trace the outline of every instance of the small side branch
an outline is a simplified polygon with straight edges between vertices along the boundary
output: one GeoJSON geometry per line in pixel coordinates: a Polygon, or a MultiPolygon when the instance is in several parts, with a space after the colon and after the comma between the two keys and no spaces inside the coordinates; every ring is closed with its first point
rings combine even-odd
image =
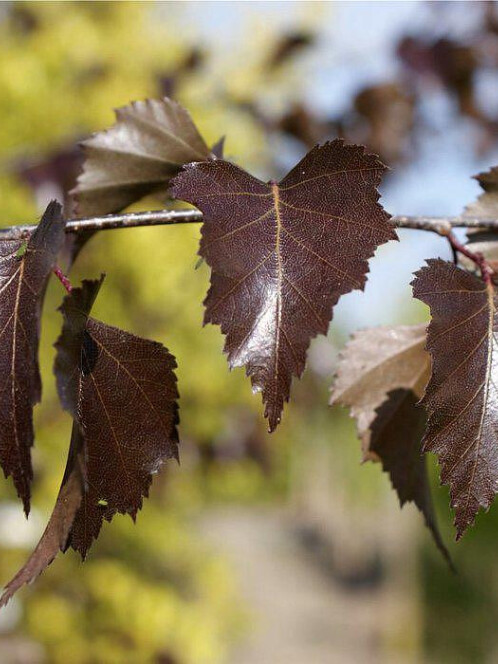
{"type": "Polygon", "coordinates": [[[489,287],[492,283],[492,279],[494,272],[493,270],[486,260],[484,256],[481,252],[473,252],[460,242],[452,232],[450,232],[446,236],[455,255],[460,253],[465,256],[475,264],[479,269],[483,280],[489,287]]]}
{"type": "Polygon", "coordinates": [[[52,271],[59,280],[68,294],[72,291],[72,286],[70,281],[68,277],[64,273],[60,267],[56,265],[52,270],[52,271]]]}
{"type": "MultiPolygon", "coordinates": [[[[157,211],[107,215],[89,218],[68,220],[66,227],[66,233],[77,233],[87,231],[111,230],[123,228],[133,228],[146,226],[169,225],[196,223],[202,222],[202,213],[196,210],[161,210],[157,211]]],[[[498,219],[468,217],[398,216],[394,216],[391,221],[396,227],[434,232],[445,237],[455,228],[466,228],[473,229],[480,228],[498,231],[498,219]]],[[[0,229],[0,240],[19,240],[28,238],[34,229],[35,225],[21,225],[0,229]]]]}

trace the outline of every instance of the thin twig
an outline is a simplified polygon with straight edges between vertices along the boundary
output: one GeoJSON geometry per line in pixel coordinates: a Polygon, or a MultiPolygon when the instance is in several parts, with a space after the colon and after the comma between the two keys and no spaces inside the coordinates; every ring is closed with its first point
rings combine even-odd
{"type": "MultiPolygon", "coordinates": [[[[66,225],[66,233],[77,233],[87,231],[109,230],[123,228],[130,228],[146,226],[188,224],[202,222],[202,213],[196,210],[161,210],[159,211],[117,214],[80,219],[69,219],[66,225]]],[[[470,217],[469,218],[457,217],[408,216],[394,216],[391,221],[396,227],[418,230],[430,231],[445,236],[454,228],[472,228],[495,229],[498,233],[498,219],[470,217]]],[[[21,225],[0,229],[0,240],[13,240],[26,239],[34,229],[36,225],[21,225]]]]}
{"type": "Polygon", "coordinates": [[[492,279],[494,272],[484,256],[481,252],[476,252],[472,251],[462,244],[454,234],[451,232],[446,235],[452,249],[456,253],[460,253],[465,256],[475,264],[479,269],[483,280],[488,286],[492,286],[492,279]]]}
{"type": "Polygon", "coordinates": [[[67,293],[71,293],[72,289],[71,283],[68,277],[64,273],[60,267],[56,265],[53,267],[52,271],[56,276],[59,280],[65,289],[67,293]]]}
{"type": "MultiPolygon", "coordinates": [[[[132,228],[145,226],[170,225],[193,223],[198,223],[202,221],[202,213],[196,210],[162,210],[156,211],[99,216],[88,218],[67,220],[66,233],[76,233],[90,231],[109,230],[123,228],[132,228]]],[[[35,228],[35,225],[19,225],[0,229],[0,240],[16,240],[28,238],[35,228]]]]}

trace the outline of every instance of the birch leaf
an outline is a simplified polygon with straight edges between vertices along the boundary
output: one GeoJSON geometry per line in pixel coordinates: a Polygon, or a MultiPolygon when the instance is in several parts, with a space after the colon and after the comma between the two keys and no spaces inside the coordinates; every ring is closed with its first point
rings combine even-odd
{"type": "Polygon", "coordinates": [[[5,477],[12,476],[18,495],[22,499],[26,516],[30,508],[30,485],[32,478],[31,449],[34,440],[33,425],[33,407],[41,399],[41,382],[38,365],[39,332],[41,308],[47,282],[63,240],[65,223],[58,203],[53,201],[48,206],[39,224],[27,242],[23,241],[0,240],[0,461],[5,477]]]}
{"type": "Polygon", "coordinates": [[[225,349],[230,367],[245,366],[254,390],[262,392],[270,432],[280,423],[284,402],[288,401],[292,377],[301,375],[304,370],[307,350],[312,338],[327,332],[334,306],[342,295],[365,285],[369,259],[379,245],[397,237],[388,215],[379,204],[377,187],[386,168],[375,156],[367,154],[362,147],[345,145],[337,140],[314,148],[279,182],[264,183],[227,161],[218,160],[189,164],[172,182],[172,194],[195,205],[204,213],[200,254],[211,267],[211,286],[206,299],[205,323],[219,324],[226,337],[225,349]]]}

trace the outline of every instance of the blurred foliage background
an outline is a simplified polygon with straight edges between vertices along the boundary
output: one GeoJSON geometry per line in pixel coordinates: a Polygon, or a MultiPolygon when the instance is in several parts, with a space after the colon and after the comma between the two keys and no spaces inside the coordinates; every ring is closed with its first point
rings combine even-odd
{"type": "MultiPolygon", "coordinates": [[[[108,274],[94,311],[98,319],[164,343],[176,355],[181,402],[181,467],[170,464],[157,478],[136,526],[123,516],[105,525],[84,566],[73,552],[60,557],[32,588],[24,589],[0,616],[1,662],[215,664],[252,661],[490,662],[498,661],[498,581],[496,564],[498,514],[493,509],[461,543],[455,557],[461,574],[451,577],[410,507],[400,513],[385,476],[374,465],[359,468],[360,448],[347,415],[326,408],[336,353],[363,310],[362,323],[424,321],[426,311],[408,300],[408,277],[401,293],[385,290],[409,252],[418,262],[447,248],[419,236],[406,251],[391,246],[379,252],[387,267],[372,270],[381,296],[372,291],[370,308],[361,296],[341,310],[327,339],[314,340],[305,377],[294,385],[292,400],[277,434],[267,436],[258,397],[253,397],[243,371],[228,372],[218,328],[202,328],[202,304],[209,277],[205,264],[196,269],[199,229],[190,226],[134,229],[102,233],[91,240],[74,267],[72,281],[108,274]],[[320,658],[244,658],[239,649],[254,629],[255,619],[236,561],[215,534],[220,505],[231,534],[249,513],[277,515],[275,524],[295,545],[295,558],[324,575],[323,589],[335,602],[323,631],[338,630],[349,610],[359,652],[340,640],[320,658]]],[[[461,167],[467,178],[477,166],[495,164],[498,102],[492,90],[498,81],[498,21],[493,3],[476,3],[470,28],[459,32],[459,10],[454,3],[433,3],[415,32],[401,32],[389,46],[390,65],[381,74],[344,87],[340,104],[324,102],[348,67],[362,72],[361,52],[325,60],[327,24],[336,20],[335,8],[329,3],[293,3],[292,22],[280,20],[289,4],[216,3],[198,3],[14,2],[0,5],[0,185],[3,225],[35,221],[51,197],[63,199],[81,167],[77,141],[113,123],[113,108],[150,96],[171,95],[187,107],[210,145],[227,134],[226,155],[263,179],[280,175],[314,143],[338,136],[366,144],[397,170],[384,189],[390,212],[454,214],[459,199],[455,187],[447,183],[439,198],[431,192],[424,210],[399,185],[413,186],[412,168],[427,161],[427,150],[451,124],[470,156],[461,167]],[[201,39],[189,25],[208,20],[211,10],[220,32],[232,30],[228,14],[240,12],[243,36],[217,45],[215,37],[201,39]],[[309,94],[310,70],[317,75],[319,94],[309,94]]],[[[9,481],[0,483],[0,576],[6,582],[37,540],[55,498],[64,468],[71,423],[59,406],[52,377],[53,346],[60,327],[61,284],[51,283],[46,300],[42,334],[43,403],[37,408],[33,515],[26,524],[9,481]]],[[[447,542],[452,538],[446,490],[438,489],[438,506],[447,542]]],[[[285,597],[285,588],[273,588],[262,567],[255,583],[285,597]]],[[[357,13],[366,25],[370,10],[361,2],[357,13]]],[[[157,201],[144,201],[138,208],[161,206],[157,201]]]]}

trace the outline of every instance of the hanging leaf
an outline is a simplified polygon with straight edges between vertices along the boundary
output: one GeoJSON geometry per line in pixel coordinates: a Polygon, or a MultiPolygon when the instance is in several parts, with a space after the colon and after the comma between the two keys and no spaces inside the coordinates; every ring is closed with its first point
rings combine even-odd
{"type": "Polygon", "coordinates": [[[498,348],[497,339],[498,323],[496,314],[497,298],[494,287],[486,285],[480,278],[445,261],[439,259],[427,261],[428,265],[417,272],[413,285],[414,296],[430,306],[432,319],[428,329],[427,348],[432,356],[432,375],[422,402],[428,412],[428,426],[424,441],[424,450],[437,453],[441,469],[441,481],[450,486],[451,506],[455,512],[455,523],[458,540],[473,522],[480,507],[489,508],[498,489],[498,423],[497,414],[498,392],[498,348]]]}
{"type": "Polygon", "coordinates": [[[173,180],[172,191],[176,197],[196,205],[204,214],[200,254],[212,268],[211,287],[206,299],[205,323],[219,324],[226,337],[225,351],[231,368],[245,365],[255,391],[262,391],[270,432],[279,424],[284,401],[288,401],[292,376],[302,375],[309,341],[319,333],[326,334],[332,315],[332,309],[342,295],[354,289],[364,289],[369,259],[378,245],[397,237],[387,215],[378,202],[379,196],[376,188],[386,167],[374,156],[365,153],[363,147],[346,145],[337,140],[315,148],[279,183],[264,183],[229,162],[218,160],[190,164],[173,180]]]}
{"type": "Polygon", "coordinates": [[[134,519],[148,493],[153,475],[167,458],[178,457],[178,415],[175,360],[161,344],[143,339],[90,318],[85,320],[101,282],[83,282],[82,289],[74,289],[65,299],[61,309],[64,317],[63,333],[57,343],[58,351],[55,368],[62,405],[76,417],[83,437],[86,485],[81,506],[75,517],[68,543],[85,557],[92,542],[99,534],[103,519],[111,520],[115,513],[130,513],[134,519]]]}
{"type": "Polygon", "coordinates": [[[451,564],[449,556],[438,530],[431,498],[425,460],[422,456],[421,445],[426,422],[425,410],[415,404],[422,395],[430,375],[430,355],[425,351],[426,335],[426,324],[408,326],[380,327],[355,333],[341,354],[330,403],[349,407],[351,416],[355,418],[359,437],[362,442],[363,461],[381,462],[384,470],[388,473],[402,506],[407,502],[413,502],[420,511],[439,549],[451,564]]]}
{"type": "Polygon", "coordinates": [[[6,605],[11,598],[23,585],[31,583],[49,566],[60,550],[64,551],[67,545],[68,537],[76,514],[80,506],[84,487],[82,448],[82,441],[78,425],[74,423],[71,444],[66,470],[55,506],[47,526],[38,544],[26,563],[6,586],[0,600],[0,608],[6,605]]]}
{"type": "Polygon", "coordinates": [[[27,242],[23,241],[0,240],[0,373],[1,377],[0,398],[0,462],[6,477],[12,476],[18,495],[22,499],[26,516],[30,508],[30,487],[32,472],[30,449],[33,444],[33,406],[41,399],[41,383],[38,365],[38,352],[41,306],[47,282],[63,240],[65,223],[62,217],[60,205],[54,201],[48,206],[39,224],[27,242]]]}
{"type": "Polygon", "coordinates": [[[370,440],[372,423],[376,416],[376,410],[386,400],[388,392],[401,388],[414,392],[420,399],[430,375],[430,358],[425,350],[426,336],[426,324],[409,326],[380,327],[357,332],[352,337],[341,354],[335,381],[331,392],[330,405],[339,404],[350,408],[350,415],[356,419],[358,434],[361,440],[364,460],[372,459],[370,440]]]}
{"type": "Polygon", "coordinates": [[[53,560],[59,550],[65,551],[71,545],[84,559],[91,544],[98,536],[104,519],[110,521],[117,512],[130,514],[134,519],[148,493],[152,478],[166,458],[178,458],[178,415],[175,360],[161,344],[143,339],[87,317],[102,283],[102,278],[98,281],[84,281],[81,288],[74,288],[64,300],[61,309],[64,319],[63,331],[58,341],[55,368],[58,389],[62,404],[74,417],[72,439],[65,472],[58,498],[44,534],[28,561],[7,585],[0,601],[1,608],[21,586],[34,580],[53,560]]]}
{"type": "Polygon", "coordinates": [[[396,389],[389,392],[386,399],[377,409],[371,427],[370,452],[380,460],[384,471],[389,475],[393,487],[398,495],[401,507],[408,502],[413,502],[422,514],[438,548],[451,567],[453,568],[450,556],[443,542],[438,528],[431,495],[425,458],[422,454],[422,440],[426,425],[426,417],[424,409],[417,405],[418,397],[409,389],[396,389]]]}

